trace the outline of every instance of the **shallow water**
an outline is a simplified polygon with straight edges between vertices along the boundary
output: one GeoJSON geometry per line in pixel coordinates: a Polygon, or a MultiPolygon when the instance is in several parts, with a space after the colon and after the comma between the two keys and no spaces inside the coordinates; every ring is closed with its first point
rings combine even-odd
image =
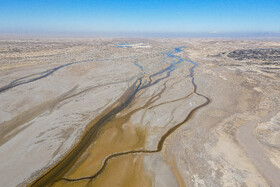
{"type": "MultiPolygon", "coordinates": [[[[153,153],[161,151],[164,143],[168,136],[183,124],[190,119],[193,113],[200,108],[206,105],[210,102],[210,99],[196,92],[196,85],[194,81],[194,70],[197,65],[197,63],[184,59],[174,54],[181,52],[183,47],[179,47],[167,53],[167,58],[173,59],[173,62],[167,67],[149,76],[150,81],[147,84],[142,82],[143,77],[139,78],[127,91],[119,100],[98,117],[90,123],[88,129],[80,141],[60,162],[38,179],[31,186],[51,185],[58,181],[57,186],[64,185],[72,182],[76,183],[87,179],[89,185],[93,180],[104,172],[109,172],[105,169],[110,160],[132,154],[153,153]],[[198,95],[204,97],[207,101],[203,104],[198,106],[192,110],[182,122],[174,126],[170,129],[161,137],[156,150],[144,150],[145,140],[145,134],[143,130],[135,129],[131,131],[128,127],[124,128],[122,127],[132,114],[141,109],[141,107],[130,113],[123,118],[116,117],[116,115],[125,109],[133,100],[136,94],[141,90],[149,87],[169,77],[171,72],[175,70],[181,62],[188,62],[194,64],[190,69],[190,77],[192,78],[193,92],[198,95]],[[107,151],[103,156],[97,156],[96,153],[99,149],[95,147],[101,142],[100,147],[100,151],[104,149],[105,141],[109,139],[110,135],[115,135],[117,140],[106,142],[109,143],[107,151]],[[101,138],[109,127],[112,129],[116,128],[115,132],[111,131],[102,142],[101,138]],[[164,77],[160,76],[159,78],[155,78],[161,74],[166,73],[164,77]],[[92,161],[97,158],[101,159],[98,161],[92,161]],[[133,139],[137,140],[133,145],[133,139]]],[[[149,100],[143,107],[147,107],[157,99],[154,98],[160,98],[160,94],[165,91],[163,90],[149,100]]],[[[138,67],[145,73],[144,68],[136,62],[134,64],[138,67]]],[[[143,171],[134,171],[139,172],[139,176],[144,176],[143,171]]],[[[127,164],[128,169],[132,167],[127,164]]]]}

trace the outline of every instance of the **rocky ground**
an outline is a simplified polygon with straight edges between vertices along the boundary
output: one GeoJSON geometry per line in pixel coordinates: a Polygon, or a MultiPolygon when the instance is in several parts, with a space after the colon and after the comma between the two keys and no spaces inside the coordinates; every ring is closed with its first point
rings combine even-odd
{"type": "Polygon", "coordinates": [[[0,183],[5,186],[83,186],[87,185],[92,186],[280,186],[280,66],[280,42],[268,40],[192,39],[149,39],[27,38],[0,38],[0,127],[0,183]]]}

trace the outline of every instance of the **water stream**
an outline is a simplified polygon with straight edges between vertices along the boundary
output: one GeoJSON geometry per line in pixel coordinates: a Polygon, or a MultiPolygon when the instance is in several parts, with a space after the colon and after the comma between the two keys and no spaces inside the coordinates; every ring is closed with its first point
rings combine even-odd
{"type": "MultiPolygon", "coordinates": [[[[195,82],[194,74],[194,70],[197,65],[198,64],[194,62],[183,58],[174,54],[181,52],[183,47],[179,47],[168,53],[167,52],[167,57],[172,59],[173,61],[169,66],[149,76],[149,82],[145,83],[142,81],[143,77],[138,78],[135,82],[123,95],[118,101],[114,104],[103,114],[92,121],[89,125],[91,126],[82,137],[81,139],[65,157],[53,167],[31,184],[30,186],[47,186],[52,184],[60,180],[71,182],[85,180],[92,180],[99,176],[105,169],[108,164],[108,161],[114,158],[130,154],[149,154],[156,153],[161,151],[165,142],[167,138],[181,126],[191,119],[194,113],[199,109],[209,104],[211,100],[207,97],[197,92],[197,86],[195,82]],[[191,110],[191,112],[186,116],[184,120],[179,123],[171,128],[163,134],[160,140],[157,145],[157,149],[153,150],[147,150],[143,149],[114,153],[104,158],[103,164],[97,172],[89,176],[82,177],[78,178],[68,178],[62,177],[73,165],[81,155],[94,140],[96,138],[97,134],[102,127],[112,119],[120,112],[128,106],[134,98],[137,93],[141,90],[149,87],[156,84],[161,81],[169,77],[172,71],[178,68],[178,65],[183,62],[188,62],[194,65],[189,69],[189,75],[192,80],[193,89],[193,93],[204,98],[205,102],[191,110]],[[166,75],[162,77],[156,78],[158,75],[162,75],[162,74],[166,73],[166,75]]],[[[137,66],[145,73],[144,68],[139,64],[135,62],[134,64],[137,66]]]]}

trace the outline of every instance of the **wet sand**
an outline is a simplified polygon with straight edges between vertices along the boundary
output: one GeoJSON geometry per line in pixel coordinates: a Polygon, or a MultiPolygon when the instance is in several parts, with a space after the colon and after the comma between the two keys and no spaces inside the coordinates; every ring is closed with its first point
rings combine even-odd
{"type": "Polygon", "coordinates": [[[18,40],[6,39],[7,46],[19,48],[21,52],[2,53],[0,64],[1,72],[1,89],[0,97],[1,103],[0,120],[0,159],[7,161],[0,165],[0,182],[6,186],[154,186],[276,186],[280,183],[276,175],[279,171],[279,144],[278,140],[280,136],[278,115],[279,107],[279,77],[276,69],[278,65],[277,57],[268,57],[271,48],[275,49],[280,48],[279,42],[259,40],[183,39],[134,39],[63,39],[57,42],[50,39],[39,40],[46,48],[40,50],[37,45],[38,41],[28,40],[32,49],[25,49],[18,40]],[[265,57],[253,57],[258,48],[262,48],[261,53],[265,57]],[[244,56],[242,50],[252,54],[244,56]],[[274,169],[273,176],[267,173],[274,169]]]}

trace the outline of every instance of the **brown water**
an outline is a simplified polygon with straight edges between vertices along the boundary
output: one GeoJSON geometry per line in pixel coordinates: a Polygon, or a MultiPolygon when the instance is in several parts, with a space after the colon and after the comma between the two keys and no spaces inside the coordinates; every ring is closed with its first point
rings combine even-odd
{"type": "Polygon", "coordinates": [[[139,78],[124,94],[120,99],[90,123],[87,129],[81,139],[73,148],[62,160],[33,183],[30,186],[73,186],[112,186],[116,185],[123,186],[152,186],[151,180],[144,170],[142,161],[145,154],[151,154],[161,151],[166,140],[169,136],[190,119],[196,111],[210,103],[209,98],[197,92],[197,85],[195,84],[193,71],[197,64],[190,68],[190,75],[192,79],[193,93],[204,98],[205,102],[195,108],[188,114],[184,120],[171,128],[162,136],[155,150],[145,150],[146,130],[131,124],[129,120],[131,115],[140,110],[145,108],[149,108],[151,104],[158,100],[166,88],[166,82],[161,90],[153,96],[142,106],[120,117],[116,115],[127,108],[135,98],[137,93],[168,78],[170,74],[176,67],[175,65],[184,60],[179,57],[174,55],[170,55],[171,58],[178,58],[178,63],[172,64],[168,67],[148,77],[150,81],[146,84],[143,84],[143,78],[139,78]],[[155,77],[166,72],[166,76],[156,79],[155,77]]]}

